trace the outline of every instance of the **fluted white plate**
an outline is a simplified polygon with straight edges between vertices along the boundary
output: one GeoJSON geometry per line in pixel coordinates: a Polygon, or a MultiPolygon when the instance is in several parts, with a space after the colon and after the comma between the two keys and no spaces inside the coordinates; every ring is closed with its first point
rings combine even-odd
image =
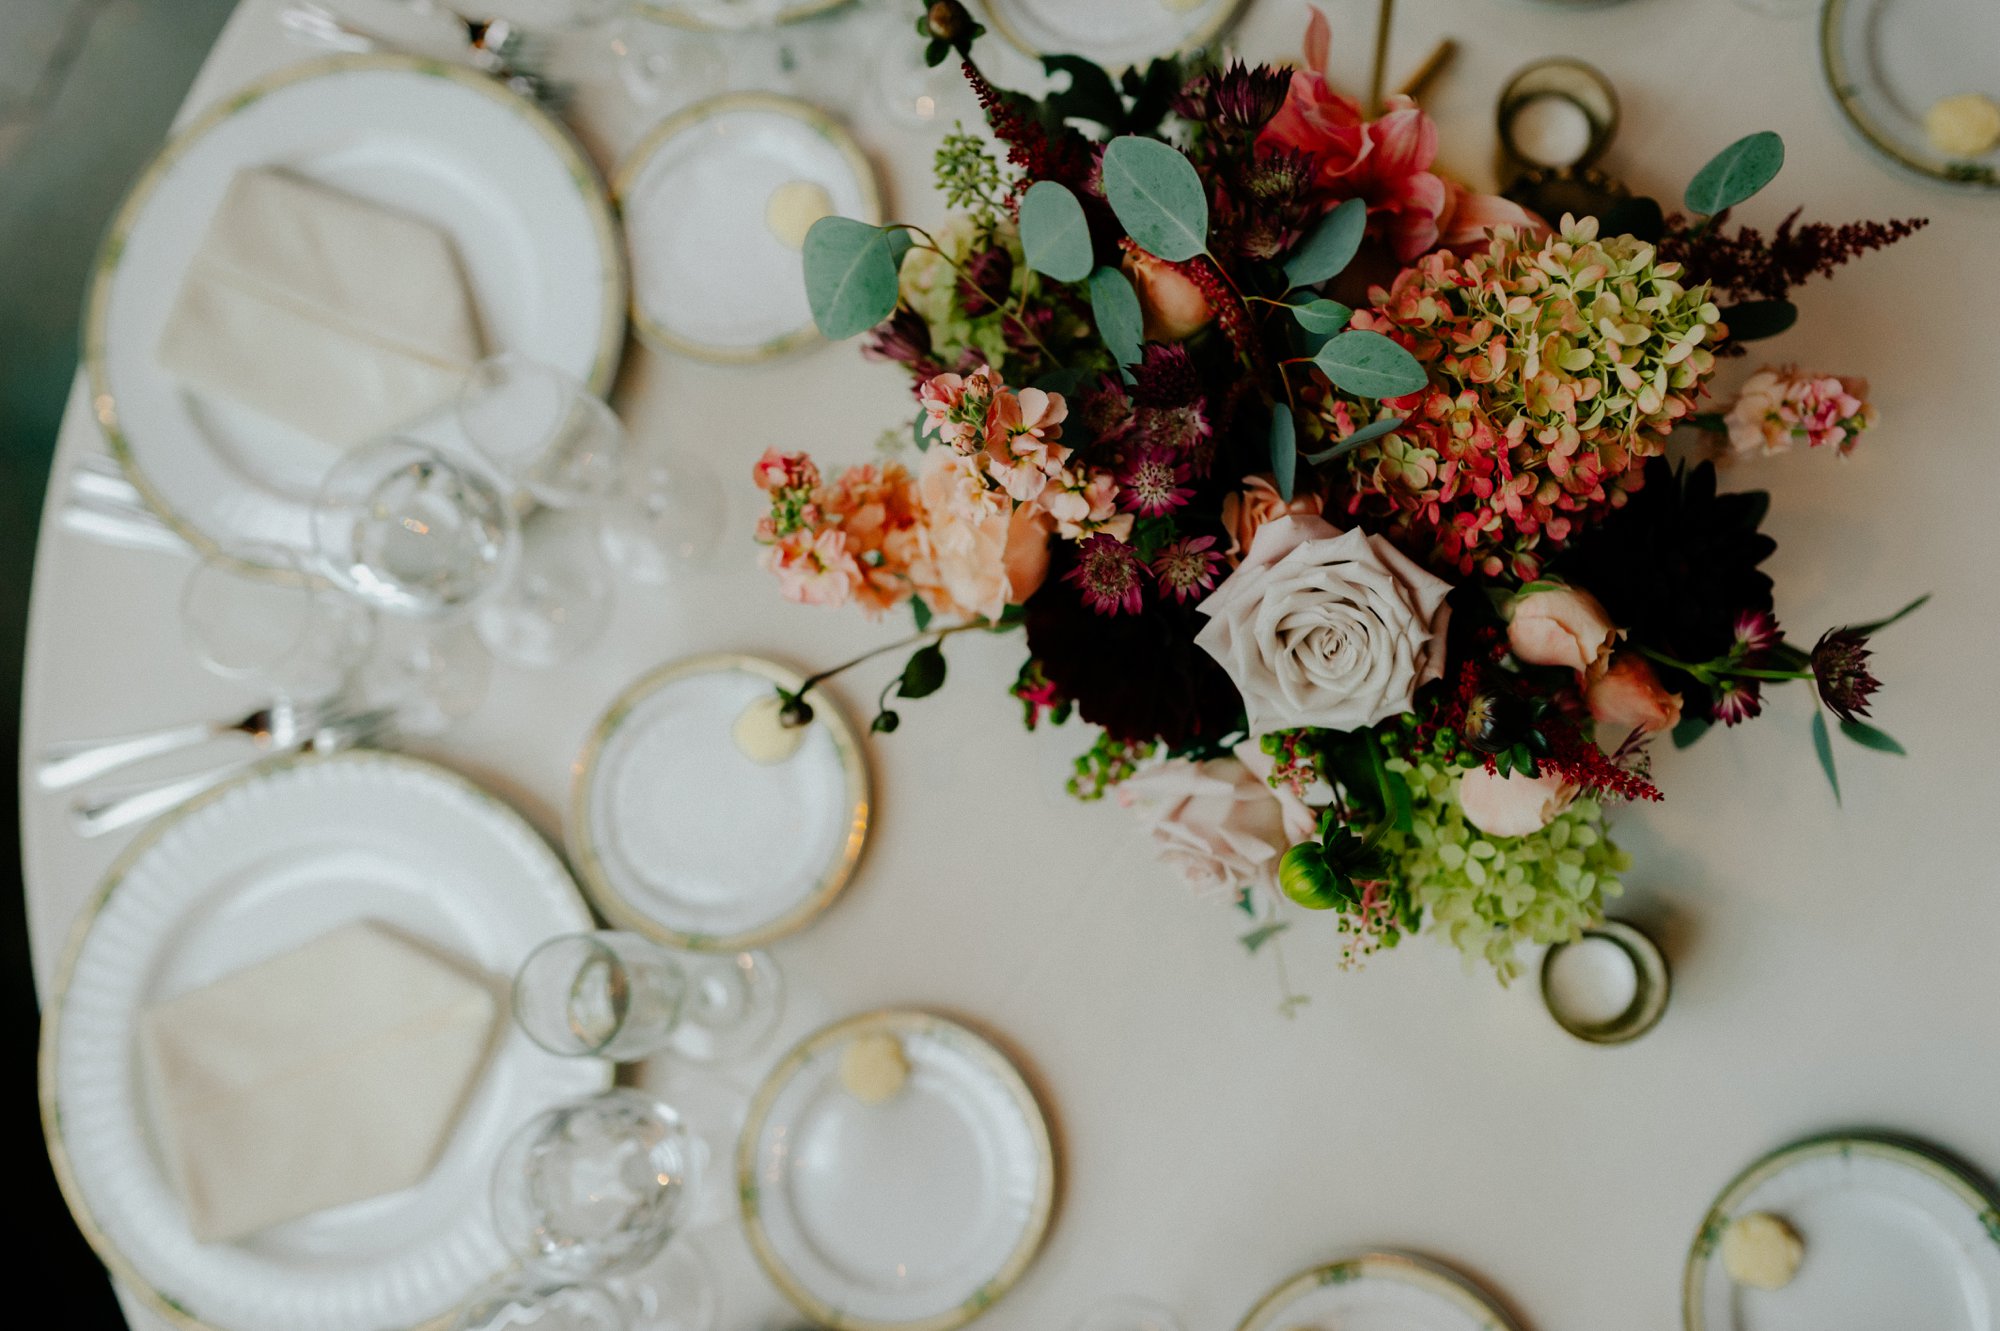
{"type": "Polygon", "coordinates": [[[997,30],[1018,48],[1033,56],[1078,54],[1114,71],[1130,66],[1144,66],[1154,58],[1213,44],[1246,7],[1248,0],[1034,0],[985,0],[984,10],[997,30]]]}
{"type": "Polygon", "coordinates": [[[1728,1186],[1705,1220],[1691,1251],[1684,1294],[1687,1331],[1884,1331],[1891,1327],[1928,1331],[1991,1331],[2000,1324],[2000,1212],[1983,1186],[1949,1161],[1909,1144],[1860,1136],[1835,1136],[1804,1141],[1759,1160],[1728,1186]],[[1792,1282],[1777,1291],[1741,1287],[1731,1280],[1719,1255],[1722,1237],[1732,1219],[1753,1212],[1774,1213],[1793,1227],[1804,1243],[1804,1258],[1792,1282]]]}
{"type": "Polygon", "coordinates": [[[766,1271],[802,1312],[833,1331],[947,1331],[977,1317],[1011,1287],[1039,1249],[1052,1209],[1055,1167],[1049,1130],[1033,1094],[1012,1064],[991,1043],[956,1023],[921,1011],[892,1011],[852,1017],[810,1037],[783,1059],[754,1100],[738,1149],[738,1178],[747,1235],[766,1271]],[[911,1068],[905,1086],[884,1104],[864,1105],[843,1088],[841,1058],[854,1039],[879,1033],[896,1037],[911,1068]]]}
{"type": "Polygon", "coordinates": [[[85,1233],[110,1267],[164,1312],[224,1331],[367,1331],[420,1326],[441,1318],[508,1263],[489,1216],[490,1172],[506,1135],[545,1106],[608,1085],[608,1064],[546,1055],[510,1025],[502,1032],[439,1162],[411,1189],[314,1213],[231,1244],[199,1242],[161,1157],[137,1052],[137,1024],[145,1008],[293,948],[351,921],[374,919],[425,941],[487,975],[500,993],[523,958],[547,936],[590,928],[589,914],[555,853],[516,813],[463,779],[427,764],[386,754],[354,754],[276,768],[225,788],[150,832],[110,874],[71,948],[43,1034],[44,1121],[65,1193],[85,1233]]]}
{"type": "MultiPolygon", "coordinates": [[[[626,300],[623,256],[604,186],[560,122],[484,74],[456,65],[389,54],[339,56],[286,69],[230,96],[171,140],[135,184],[106,236],[87,310],[85,351],[94,407],[112,447],[146,499],[180,534],[201,548],[269,544],[300,550],[310,548],[309,504],[339,450],[245,408],[190,389],[158,365],[156,349],[188,269],[233,178],[245,169],[278,166],[328,187],[429,223],[452,238],[489,352],[513,351],[560,368],[601,392],[608,389],[622,348],[626,300]]],[[[457,436],[448,403],[416,432],[448,443],[457,436]]]]}
{"type": "Polygon", "coordinates": [[[1445,1266],[1412,1255],[1394,1252],[1366,1252],[1297,1274],[1264,1298],[1240,1324],[1239,1331],[1448,1331],[1515,1331],[1514,1325],[1488,1296],[1445,1266]]]}

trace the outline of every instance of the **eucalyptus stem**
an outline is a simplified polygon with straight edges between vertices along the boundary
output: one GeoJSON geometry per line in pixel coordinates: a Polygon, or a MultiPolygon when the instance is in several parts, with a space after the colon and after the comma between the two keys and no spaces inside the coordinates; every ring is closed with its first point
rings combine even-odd
{"type": "Polygon", "coordinates": [[[1054,352],[1038,337],[1027,323],[1010,309],[1010,299],[997,297],[990,291],[978,283],[961,263],[941,248],[933,236],[925,230],[912,224],[904,223],[900,227],[923,239],[922,247],[941,257],[965,283],[988,301],[1030,341],[1053,366],[1060,364],[1054,352]]]}

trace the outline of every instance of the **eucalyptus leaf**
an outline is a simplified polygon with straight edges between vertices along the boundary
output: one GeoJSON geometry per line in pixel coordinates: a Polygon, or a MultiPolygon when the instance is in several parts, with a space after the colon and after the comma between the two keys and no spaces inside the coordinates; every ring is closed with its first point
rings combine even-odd
{"type": "Polygon", "coordinates": [[[1878,728],[1856,719],[1843,719],[1840,723],[1840,729],[1846,737],[1865,748],[1898,756],[1906,756],[1907,751],[1899,742],[1878,728]]]}
{"type": "Polygon", "coordinates": [[[928,428],[929,417],[927,413],[920,412],[915,419],[913,427],[913,440],[919,451],[927,451],[936,437],[928,428]]]}
{"type": "Polygon", "coordinates": [[[1812,739],[1818,760],[1832,788],[1837,804],[1841,803],[1841,794],[1830,737],[1824,713],[1816,709],[1811,724],[1812,739]]]}
{"type": "Polygon", "coordinates": [[[1178,150],[1158,140],[1128,135],[1113,139],[1103,151],[1101,172],[1105,194],[1121,225],[1139,246],[1157,258],[1175,262],[1188,260],[1206,251],[1209,206],[1205,187],[1193,164],[1178,150]]]}
{"type": "Polygon", "coordinates": [[[1312,333],[1332,335],[1343,330],[1352,318],[1353,310],[1344,304],[1328,299],[1316,299],[1305,304],[1289,306],[1294,318],[1301,327],[1312,333]]]}
{"type": "Polygon", "coordinates": [[[1367,213],[1365,200],[1354,198],[1345,201],[1326,216],[1286,260],[1284,268],[1287,281],[1294,287],[1314,286],[1337,275],[1347,267],[1359,249],[1366,227],[1367,213]]]}
{"type": "Polygon", "coordinates": [[[1428,382],[1425,370],[1406,349],[1382,334],[1365,330],[1350,330],[1333,337],[1314,357],[1314,362],[1336,387],[1360,397],[1381,399],[1406,395],[1423,389],[1428,382]]]}
{"type": "Polygon", "coordinates": [[[1744,301],[1721,309],[1721,315],[1729,337],[1738,342],[1759,340],[1777,335],[1790,329],[1797,322],[1798,312],[1795,306],[1786,299],[1744,301]]]}
{"type": "Polygon", "coordinates": [[[1104,266],[1097,269],[1089,276],[1088,284],[1092,308],[1099,335],[1107,348],[1121,365],[1137,364],[1142,356],[1143,334],[1143,317],[1137,296],[1129,280],[1119,268],[1104,266]]]}
{"type": "Polygon", "coordinates": [[[1019,235],[1026,263],[1031,269],[1061,282],[1077,282],[1089,277],[1093,267],[1093,253],[1088,223],[1080,203],[1070,190],[1058,182],[1046,180],[1035,183],[1024,195],[1019,206],[1019,235]]]}
{"type": "Polygon", "coordinates": [[[1739,139],[1721,151],[1697,173],[1686,189],[1684,203],[1694,213],[1712,216],[1747,200],[1766,186],[1781,169],[1785,156],[1783,140],[1775,132],[1763,131],[1739,139]]]}
{"type": "Polygon", "coordinates": [[[899,271],[905,257],[914,245],[914,237],[901,226],[886,228],[887,236],[886,242],[893,263],[899,271]]]}
{"type": "Polygon", "coordinates": [[[1311,464],[1317,466],[1336,459],[1367,443],[1391,434],[1405,423],[1405,418],[1393,418],[1374,422],[1355,431],[1326,450],[1307,455],[1306,460],[1311,464]]]}
{"type": "Polygon", "coordinates": [[[1290,926],[1288,922],[1277,921],[1262,925],[1245,933],[1239,940],[1249,953],[1253,955],[1264,945],[1288,930],[1290,926]]]}
{"type": "Polygon", "coordinates": [[[1713,722],[1709,717],[1690,712],[1685,715],[1672,731],[1672,739],[1676,748],[1683,749],[1690,747],[1712,728],[1713,722]]]}
{"type": "Polygon", "coordinates": [[[1648,243],[1656,243],[1663,237],[1665,229],[1663,209],[1657,200],[1644,196],[1632,196],[1615,202],[1600,215],[1602,234],[1606,236],[1631,235],[1648,243]]]}
{"type": "Polygon", "coordinates": [[[945,682],[947,671],[946,662],[939,643],[933,642],[919,649],[908,660],[897,686],[899,697],[918,699],[934,694],[945,682]]]}
{"type": "Polygon", "coordinates": [[[803,253],[805,284],[814,321],[824,335],[836,340],[854,336],[875,326],[894,313],[898,295],[898,261],[901,254],[889,237],[902,234],[847,218],[831,216],[816,221],[805,238],[803,253]]]}
{"type": "Polygon", "coordinates": [[[1273,407],[1269,431],[1270,462],[1276,487],[1284,501],[1288,503],[1293,499],[1298,453],[1295,423],[1291,407],[1284,403],[1276,403],[1273,407]]]}

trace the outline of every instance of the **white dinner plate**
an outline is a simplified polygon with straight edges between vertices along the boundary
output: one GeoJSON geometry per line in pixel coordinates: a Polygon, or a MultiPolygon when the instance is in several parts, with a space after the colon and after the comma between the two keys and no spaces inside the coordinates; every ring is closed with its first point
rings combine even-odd
{"type": "Polygon", "coordinates": [[[638,14],[662,23],[700,31],[734,31],[774,24],[787,24],[816,16],[848,4],[852,0],[639,0],[633,7],[638,14]]]}
{"type": "Polygon", "coordinates": [[[1413,1255],[1384,1251],[1363,1253],[1306,1270],[1273,1290],[1244,1319],[1237,1331],[1515,1331],[1515,1325],[1491,1299],[1462,1276],[1437,1263],[1413,1255]]]}
{"type": "Polygon", "coordinates": [[[608,1064],[546,1055],[510,1025],[500,1037],[436,1166],[413,1188],[314,1213],[231,1244],[198,1242],[160,1154],[137,1054],[137,1026],[146,1007],[283,953],[354,920],[380,921],[486,974],[501,993],[525,955],[548,936],[590,928],[589,914],[556,855],[517,814],[461,778],[411,758],[360,753],[281,766],[230,785],[151,829],[112,870],[78,927],[44,1020],[41,1085],[45,1127],[63,1191],[85,1234],[112,1271],[173,1320],[230,1331],[367,1331],[426,1325],[442,1317],[509,1262],[490,1221],[490,1173],[507,1134],[548,1105],[607,1086],[608,1064]]]}
{"type": "Polygon", "coordinates": [[[1914,1145],[1863,1136],[1833,1136],[1800,1142],[1757,1161],[1726,1188],[1705,1219],[1691,1250],[1684,1289],[1684,1318],[1688,1331],[1886,1331],[1889,1327],[1928,1331],[1991,1331],[2000,1326],[2000,1213],[1983,1187],[1945,1159],[1914,1145]],[[1753,1212],[1770,1212],[1787,1222],[1803,1240],[1804,1258],[1792,1282],[1777,1291],[1740,1287],[1726,1273],[1719,1250],[1729,1221],[1753,1212]]]}
{"type": "Polygon", "coordinates": [[[1867,144],[1892,163],[1938,182],[1978,191],[2000,192],[2000,146],[1970,159],[1946,157],[1930,144],[1924,126],[1925,114],[1939,99],[1972,92],[2000,101],[2000,5],[1990,0],[1829,0],[1822,14],[1823,71],[1842,113],[1867,144]]]}
{"type": "Polygon", "coordinates": [[[963,1026],[925,1012],[894,1011],[862,1015],[831,1025],[805,1040],[779,1064],[753,1100],[737,1153],[738,1179],[746,1233],[766,1272],[805,1315],[834,1331],[948,1331],[980,1315],[1011,1288],[1039,1249],[1051,1216],[1056,1175],[1052,1144],[1043,1112],[1021,1074],[995,1046],[963,1026]],[[884,1033],[899,1041],[910,1072],[902,1089],[884,1103],[864,1105],[842,1086],[841,1057],[856,1038],[884,1033]]]}
{"type": "Polygon", "coordinates": [[[649,134],[618,169],[614,186],[625,227],[632,277],[632,321],[643,336],[666,349],[714,362],[737,363],[770,359],[817,339],[805,290],[801,253],[776,234],[767,215],[775,191],[797,182],[824,190],[833,214],[878,224],[882,208],[872,166],[851,136],[825,113],[803,102],[768,94],[738,93],[711,98],[675,113],[649,134]]]}
{"type": "Polygon", "coordinates": [[[862,747],[832,700],[813,692],[814,719],[795,752],[775,764],[753,761],[738,746],[733,729],[745,710],[803,682],[796,672],[754,657],[718,654],[671,664],[638,680],[606,710],[576,763],[568,830],[571,855],[586,893],[609,921],[673,946],[706,951],[740,951],[799,930],[824,910],[846,885],[860,857],[870,825],[869,780],[862,747]]]}
{"type": "Polygon", "coordinates": [[[588,161],[558,121],[487,76],[456,65],[392,55],[345,55],[285,70],[227,98],[172,139],[136,183],[106,235],[88,307],[84,349],[94,406],[114,452],[149,503],[199,550],[262,544],[309,549],[309,501],[338,451],[332,446],[236,405],[192,391],[156,363],[160,336],[212,217],[238,172],[271,165],[429,223],[451,236],[489,353],[515,351],[564,370],[601,392],[609,387],[622,346],[625,306],[623,255],[605,192],[588,161]]]}
{"type": "Polygon", "coordinates": [[[984,0],[984,11],[996,30],[1019,49],[1034,57],[1066,54],[1083,56],[1113,72],[1132,66],[1143,66],[1158,57],[1212,45],[1239,16],[1249,0],[984,0]]]}

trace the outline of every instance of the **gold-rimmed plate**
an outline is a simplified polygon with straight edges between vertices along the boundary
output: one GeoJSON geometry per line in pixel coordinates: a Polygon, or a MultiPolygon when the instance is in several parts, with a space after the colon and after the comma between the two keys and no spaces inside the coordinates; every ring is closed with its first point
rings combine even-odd
{"type": "Polygon", "coordinates": [[[1036,57],[1068,54],[1082,56],[1114,72],[1126,67],[1143,66],[1155,58],[1214,46],[1247,8],[1248,0],[1042,0],[984,0],[983,11],[997,32],[1024,53],[1036,57]]]}
{"type": "Polygon", "coordinates": [[[826,112],[794,99],[759,93],[731,93],[693,104],[663,121],[633,151],[615,172],[614,193],[624,222],[632,277],[631,321],[649,344],[720,364],[760,362],[802,347],[818,339],[806,295],[799,243],[809,222],[825,212],[878,224],[882,208],[874,169],[852,136],[826,112]]]}
{"type": "Polygon", "coordinates": [[[152,1308],[180,1326],[228,1331],[363,1331],[434,1326],[511,1261],[493,1230],[487,1200],[499,1148],[518,1125],[553,1104],[609,1085],[607,1062],[549,1056],[512,1027],[502,1029],[444,1151],[414,1187],[310,1214],[227,1244],[199,1241],[159,1151],[155,1102],[138,1053],[138,1025],[147,1008],[360,920],[377,922],[450,956],[503,990],[516,967],[545,938],[590,927],[589,913],[556,853],[512,809],[457,775],[408,757],[361,752],[268,767],[213,792],[147,830],[110,872],[76,926],[44,1016],[40,1085],[45,1133],[58,1180],[80,1227],[109,1269],[152,1308]]]}
{"type": "Polygon", "coordinates": [[[1924,120],[1934,104],[1947,97],[1975,93],[2000,102],[2000,7],[1987,0],[1828,0],[1821,17],[1822,66],[1825,78],[1843,116],[1867,146],[1890,163],[1933,182],[1975,192],[2000,194],[2000,143],[1968,156],[1942,151],[1929,140],[1924,120]]]}
{"type": "Polygon", "coordinates": [[[1831,1134],[1791,1144],[1757,1160],[1729,1183],[1708,1212],[1691,1246],[1684,1283],[1684,1323],[1689,1331],[1867,1331],[1894,1326],[1939,1331],[1992,1331],[2000,1314],[2000,1212],[1985,1184],[1941,1153],[1916,1143],[1866,1134],[1831,1134]],[[1791,1282],[1773,1291],[1737,1285],[1725,1269],[1720,1250],[1729,1224],[1747,1213],[1773,1213],[1800,1235],[1804,1257],[1791,1282]]]}
{"type": "Polygon", "coordinates": [[[860,1015],[831,1025],[804,1040],[781,1061],[753,1099],[738,1148],[737,1169],[745,1232],[764,1270],[803,1314],[832,1331],[950,1331],[978,1317],[1013,1287],[1039,1250],[1055,1209],[1056,1160],[1046,1117],[1020,1070],[988,1040],[957,1022],[923,1011],[895,1010],[860,1015]],[[900,1087],[879,1103],[865,1103],[846,1087],[842,1063],[859,1040],[892,1040],[908,1073],[900,1087]]]}
{"type": "Polygon", "coordinates": [[[779,688],[798,689],[802,677],[777,663],[742,655],[714,655],[671,664],[641,678],[614,702],[597,724],[576,763],[567,830],[572,859],[586,892],[607,920],[675,947],[738,952],[802,929],[838,896],[858,863],[870,826],[870,788],[865,756],[857,735],[831,699],[813,694],[814,717],[794,751],[779,758],[745,753],[735,729],[747,710],[768,704],[779,688]]]}
{"type": "Polygon", "coordinates": [[[344,194],[426,222],[450,237],[489,351],[515,351],[562,369],[601,392],[609,388],[623,346],[626,300],[624,257],[606,192],[591,163],[559,121],[485,74],[449,63],[388,54],[331,56],[278,72],[227,97],[172,138],[134,185],[106,235],[86,311],[84,355],[94,410],[112,450],[149,504],[183,537],[202,552],[252,545],[310,549],[310,502],[339,449],[236,404],[192,390],[159,365],[155,350],[211,218],[239,171],[276,166],[344,194]]]}
{"type": "Polygon", "coordinates": [[[1289,1279],[1261,1300],[1241,1323],[1237,1331],[1287,1331],[1295,1327],[1338,1327],[1342,1331],[1403,1331],[1420,1326],[1425,1331],[1519,1331],[1499,1305],[1467,1279],[1439,1263],[1410,1254],[1391,1251],[1369,1251],[1314,1267],[1289,1279]]]}
{"type": "Polygon", "coordinates": [[[849,5],[853,0],[641,0],[633,7],[636,14],[647,19],[685,29],[710,32],[739,31],[773,25],[784,25],[816,17],[849,5]]]}

